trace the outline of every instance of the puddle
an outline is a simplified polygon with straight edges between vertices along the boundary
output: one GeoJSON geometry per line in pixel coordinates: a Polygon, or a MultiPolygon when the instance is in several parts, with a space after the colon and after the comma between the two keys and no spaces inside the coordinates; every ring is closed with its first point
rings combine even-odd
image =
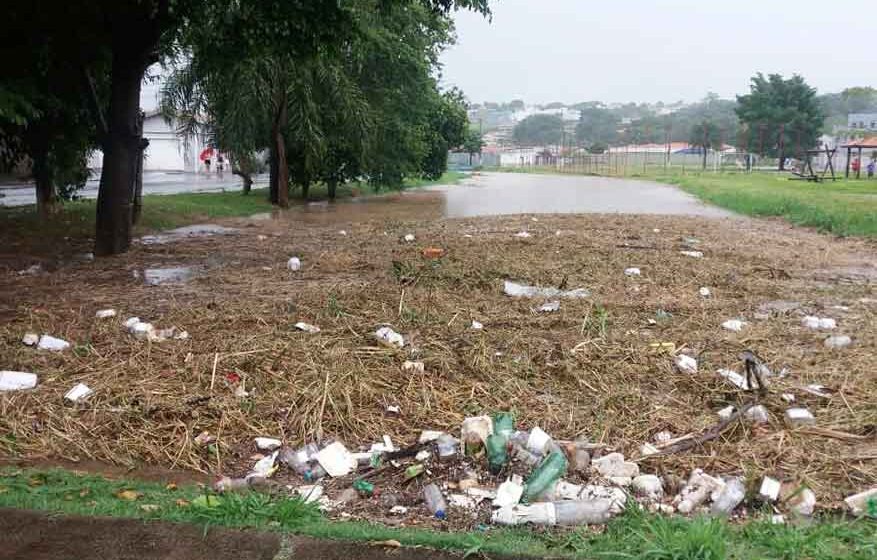
{"type": "Polygon", "coordinates": [[[729,217],[733,214],[706,204],[672,186],[646,181],[586,176],[531,175],[508,173],[487,173],[459,185],[428,187],[432,191],[441,192],[445,197],[444,215],[451,218],[519,214],[548,213],[566,214],[577,213],[611,213],[685,215],[711,217],[729,217]]]}
{"type": "Polygon", "coordinates": [[[145,269],[142,274],[145,284],[151,286],[156,286],[166,284],[180,284],[185,283],[195,277],[198,271],[195,267],[168,267],[166,268],[157,268],[145,269]]]}
{"type": "Polygon", "coordinates": [[[179,241],[184,239],[193,238],[208,237],[216,235],[231,235],[239,233],[238,229],[211,224],[195,224],[166,231],[159,234],[140,237],[140,242],[145,245],[165,244],[179,241]]]}

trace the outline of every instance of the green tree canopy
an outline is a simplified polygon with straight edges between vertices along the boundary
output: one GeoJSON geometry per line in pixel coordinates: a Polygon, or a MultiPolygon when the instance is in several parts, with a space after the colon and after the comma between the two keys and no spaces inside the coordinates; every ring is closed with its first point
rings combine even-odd
{"type": "Polygon", "coordinates": [[[518,123],[513,130],[513,138],[519,145],[534,146],[541,146],[560,143],[563,135],[564,122],[560,116],[548,114],[535,114],[527,117],[518,123]]]}

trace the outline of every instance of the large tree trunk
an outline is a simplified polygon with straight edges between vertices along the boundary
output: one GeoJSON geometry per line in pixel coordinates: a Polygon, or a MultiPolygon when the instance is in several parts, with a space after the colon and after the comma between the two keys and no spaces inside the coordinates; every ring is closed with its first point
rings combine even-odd
{"type": "Polygon", "coordinates": [[[276,204],[282,208],[289,208],[289,172],[286,155],[286,150],[285,139],[281,131],[278,128],[274,140],[276,148],[277,158],[277,200],[276,204]]]}
{"type": "Polygon", "coordinates": [[[142,137],[144,116],[143,112],[139,110],[137,121],[137,134],[141,136],[136,157],[136,164],[133,189],[132,224],[135,225],[139,222],[142,212],[143,171],[144,163],[144,153],[149,144],[148,140],[142,137]]]}
{"type": "MultiPolygon", "coordinates": [[[[272,139],[269,150],[269,201],[273,204],[277,204],[278,200],[278,168],[276,144],[272,139]]],[[[271,138],[274,139],[277,133],[275,128],[272,128],[272,133],[271,138]]]]}
{"type": "Polygon", "coordinates": [[[246,195],[250,194],[253,181],[251,174],[244,172],[240,168],[232,167],[231,174],[241,177],[242,181],[242,194],[246,195]]]}
{"type": "Polygon", "coordinates": [[[705,171],[707,167],[707,163],[708,151],[706,146],[704,146],[703,149],[702,170],[704,170],[705,171]]]}
{"type": "Polygon", "coordinates": [[[303,201],[307,201],[308,199],[310,183],[310,180],[307,179],[302,182],[301,190],[302,188],[302,199],[303,201]]]}
{"type": "Polygon", "coordinates": [[[336,197],[337,188],[338,180],[334,178],[330,178],[327,183],[328,196],[330,200],[334,201],[336,197]]]}
{"type": "Polygon", "coordinates": [[[110,255],[125,252],[130,246],[132,226],[132,194],[138,158],[141,153],[141,136],[138,132],[137,122],[140,114],[139,105],[142,79],[146,66],[146,53],[138,52],[136,45],[129,49],[117,45],[114,52],[111,74],[111,92],[107,123],[108,135],[104,147],[103,166],[98,195],[95,246],[95,255],[110,255]]]}
{"type": "MultiPolygon", "coordinates": [[[[37,207],[37,212],[41,221],[45,221],[56,211],[57,195],[52,170],[49,161],[49,154],[48,139],[44,135],[40,135],[35,143],[32,155],[33,163],[32,167],[35,184],[37,207]]],[[[36,134],[42,134],[39,130],[36,134]]]]}

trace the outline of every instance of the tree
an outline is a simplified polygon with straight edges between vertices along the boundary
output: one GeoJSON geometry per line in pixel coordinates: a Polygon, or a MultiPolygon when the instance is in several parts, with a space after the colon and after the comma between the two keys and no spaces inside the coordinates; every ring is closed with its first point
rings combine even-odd
{"type": "Polygon", "coordinates": [[[548,114],[535,114],[527,117],[518,123],[513,130],[513,138],[519,145],[540,146],[560,143],[563,135],[564,125],[563,119],[560,116],[548,114]]]}
{"type": "Polygon", "coordinates": [[[473,158],[474,154],[481,154],[483,148],[485,144],[482,134],[476,130],[469,128],[466,132],[463,144],[463,149],[469,156],[469,165],[471,166],[473,162],[473,158]]]}
{"type": "Polygon", "coordinates": [[[749,95],[737,96],[738,106],[736,112],[740,120],[748,126],[750,130],[760,130],[765,133],[749,139],[750,151],[760,146],[768,155],[779,158],[779,169],[784,170],[785,160],[790,151],[790,145],[804,149],[815,146],[822,129],[824,118],[821,106],[816,97],[816,90],[808,85],[801,76],[795,75],[786,80],[780,74],[772,74],[766,77],[760,73],[752,78],[749,95]]]}
{"type": "Polygon", "coordinates": [[[427,140],[427,151],[421,169],[423,177],[432,180],[437,180],[447,169],[448,152],[463,145],[469,125],[466,110],[466,103],[462,93],[455,88],[434,98],[433,105],[429,118],[427,140]]]}
{"type": "Polygon", "coordinates": [[[617,141],[620,118],[611,111],[597,104],[583,104],[580,108],[580,116],[576,128],[576,139],[581,143],[587,146],[598,145],[608,145],[617,141]]]}
{"type": "Polygon", "coordinates": [[[721,150],[723,146],[723,129],[715,122],[705,120],[700,123],[692,126],[690,130],[690,137],[688,141],[691,146],[700,148],[702,155],[702,168],[705,170],[707,166],[707,157],[710,149],[714,149],[721,150]]]}

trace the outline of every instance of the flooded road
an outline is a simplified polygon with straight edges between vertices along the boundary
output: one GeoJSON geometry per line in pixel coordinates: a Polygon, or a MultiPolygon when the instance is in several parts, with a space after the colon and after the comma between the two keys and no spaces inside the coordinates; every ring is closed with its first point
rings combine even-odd
{"type": "Polygon", "coordinates": [[[706,204],[672,186],[646,181],[588,176],[573,176],[506,173],[487,173],[473,176],[458,185],[432,187],[427,190],[441,192],[444,196],[444,216],[453,218],[517,214],[548,213],[613,213],[636,214],[692,215],[708,217],[730,217],[731,213],[706,204]]]}

